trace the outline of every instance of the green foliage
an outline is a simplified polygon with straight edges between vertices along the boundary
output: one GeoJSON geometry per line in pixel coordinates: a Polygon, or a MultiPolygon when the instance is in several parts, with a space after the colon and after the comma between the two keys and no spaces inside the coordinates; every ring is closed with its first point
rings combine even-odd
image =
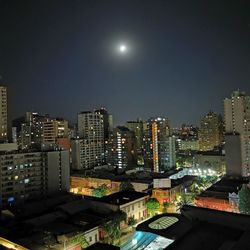
{"type": "Polygon", "coordinates": [[[119,210],[112,216],[112,220],[108,222],[103,225],[103,228],[106,233],[108,237],[108,242],[109,244],[113,244],[116,239],[120,239],[121,234],[120,223],[127,220],[127,214],[124,212],[120,210],[119,210]]]}
{"type": "Polygon", "coordinates": [[[127,219],[127,214],[123,211],[120,210],[116,212],[115,213],[113,216],[113,220],[117,221],[117,223],[119,223],[123,221],[125,222],[127,219]]]}
{"type": "Polygon", "coordinates": [[[150,198],[150,199],[146,201],[146,206],[150,215],[153,216],[154,216],[156,212],[160,209],[160,205],[159,201],[155,198],[150,198]]]}
{"type": "Polygon", "coordinates": [[[170,203],[168,202],[164,202],[163,205],[163,212],[166,213],[170,205],[170,203]]]}
{"type": "Polygon", "coordinates": [[[244,183],[241,189],[238,194],[239,196],[239,209],[241,213],[245,214],[250,215],[250,190],[249,186],[248,186],[245,184],[244,183]]]}
{"type": "Polygon", "coordinates": [[[80,234],[76,235],[69,240],[69,243],[72,244],[81,244],[79,245],[83,248],[85,248],[89,246],[89,243],[86,239],[84,235],[85,234],[80,234]]]}
{"type": "Polygon", "coordinates": [[[113,244],[115,239],[116,239],[120,238],[121,234],[120,223],[116,222],[118,221],[113,220],[108,222],[103,225],[103,228],[106,233],[108,237],[108,242],[109,244],[113,244]]]}
{"type": "Polygon", "coordinates": [[[184,159],[182,156],[177,155],[176,158],[176,163],[177,167],[183,167],[184,165],[185,160],[184,159]]]}
{"type": "Polygon", "coordinates": [[[95,198],[96,197],[100,198],[106,195],[107,195],[108,189],[108,187],[104,184],[100,186],[94,189],[93,188],[92,194],[95,198]]]}
{"type": "Polygon", "coordinates": [[[184,205],[193,205],[194,196],[191,194],[181,193],[177,195],[176,198],[175,202],[177,210],[177,211],[181,209],[184,205]]]}
{"type": "Polygon", "coordinates": [[[128,220],[128,225],[131,226],[135,225],[137,222],[135,218],[133,217],[129,217],[128,220]]]}
{"type": "Polygon", "coordinates": [[[193,194],[195,196],[199,194],[210,186],[217,181],[218,178],[215,176],[208,176],[206,177],[197,177],[195,181],[194,181],[190,187],[190,190],[193,194]]]}
{"type": "Polygon", "coordinates": [[[178,168],[192,166],[193,162],[193,157],[188,155],[177,155],[176,158],[176,164],[178,168]]]}
{"type": "Polygon", "coordinates": [[[120,191],[135,191],[135,190],[131,182],[129,181],[123,181],[125,182],[121,182],[120,187],[119,186],[120,191]]]}

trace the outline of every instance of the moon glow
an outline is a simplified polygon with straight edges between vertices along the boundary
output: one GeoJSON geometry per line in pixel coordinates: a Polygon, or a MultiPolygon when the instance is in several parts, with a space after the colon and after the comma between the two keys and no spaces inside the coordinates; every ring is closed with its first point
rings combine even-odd
{"type": "Polygon", "coordinates": [[[127,46],[124,44],[120,44],[118,50],[119,48],[119,52],[123,54],[125,54],[127,51],[127,46]]]}

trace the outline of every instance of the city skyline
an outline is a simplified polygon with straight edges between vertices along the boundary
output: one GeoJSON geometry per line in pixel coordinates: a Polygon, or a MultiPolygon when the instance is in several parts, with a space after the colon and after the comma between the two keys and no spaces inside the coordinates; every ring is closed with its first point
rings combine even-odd
{"type": "Polygon", "coordinates": [[[94,1],[74,0],[0,0],[0,177],[0,249],[39,250],[43,249],[86,250],[103,249],[107,250],[220,249],[250,249],[249,235],[250,221],[250,17],[250,1],[203,0],[177,1],[163,0],[99,0],[94,1]]]}
{"type": "Polygon", "coordinates": [[[191,1],[187,3],[179,2],[146,1],[128,2],[109,1],[105,3],[76,1],[73,5],[67,1],[44,2],[40,1],[24,3],[1,1],[1,23],[3,35],[0,44],[0,75],[8,87],[10,95],[10,107],[12,119],[22,115],[27,111],[36,111],[64,117],[72,122],[76,121],[77,113],[86,110],[93,110],[104,105],[114,116],[115,125],[122,125],[128,120],[134,120],[138,117],[145,119],[157,116],[168,117],[174,126],[183,123],[198,124],[201,117],[210,110],[223,114],[223,99],[237,89],[250,93],[249,75],[250,55],[249,41],[250,37],[250,19],[247,13],[247,1],[238,1],[234,3],[213,1],[205,2],[191,1]],[[128,47],[128,53],[124,55],[115,53],[116,47],[124,44],[128,47]]]}

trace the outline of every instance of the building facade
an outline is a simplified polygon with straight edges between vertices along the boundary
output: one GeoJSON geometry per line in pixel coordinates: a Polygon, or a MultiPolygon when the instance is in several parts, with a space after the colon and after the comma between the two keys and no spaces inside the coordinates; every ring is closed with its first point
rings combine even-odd
{"type": "Polygon", "coordinates": [[[59,191],[69,191],[69,151],[50,151],[48,152],[31,152],[27,153],[11,152],[2,152],[0,156],[0,176],[1,180],[0,193],[0,207],[4,208],[22,203],[28,200],[40,197],[59,191]]]}
{"type": "Polygon", "coordinates": [[[7,102],[7,87],[3,86],[0,86],[0,142],[6,142],[8,138],[7,132],[8,130],[8,118],[7,113],[8,109],[7,102]]]}
{"type": "Polygon", "coordinates": [[[102,108],[95,110],[94,113],[102,116],[103,122],[104,140],[106,141],[108,140],[109,136],[113,129],[113,116],[110,114],[108,112],[105,108],[102,108]]]}
{"type": "Polygon", "coordinates": [[[126,122],[126,126],[129,130],[134,132],[135,136],[136,149],[137,153],[137,164],[140,165],[144,165],[143,154],[143,146],[144,132],[145,122],[139,119],[136,120],[138,121],[128,121],[126,122]]]}
{"type": "Polygon", "coordinates": [[[101,141],[103,144],[104,138],[104,130],[103,119],[103,115],[97,112],[85,111],[87,112],[82,112],[78,114],[78,132],[79,138],[84,139],[91,141],[101,141]]]}
{"type": "Polygon", "coordinates": [[[89,142],[88,140],[82,139],[73,139],[75,140],[71,140],[71,147],[72,153],[71,151],[72,161],[72,168],[77,170],[84,169],[89,169],[103,164],[104,155],[103,148],[103,143],[100,141],[93,141],[89,142]]]}
{"type": "Polygon", "coordinates": [[[218,147],[221,145],[223,136],[223,128],[222,119],[220,115],[214,113],[214,112],[210,112],[202,118],[200,122],[199,140],[200,146],[200,150],[203,151],[207,151],[214,150],[214,148],[218,147]]]}
{"type": "Polygon", "coordinates": [[[101,108],[94,111],[95,113],[101,115],[103,120],[103,130],[104,148],[104,161],[107,162],[108,154],[108,142],[111,134],[113,130],[113,116],[110,114],[108,112],[105,108],[101,108]]]}
{"type": "Polygon", "coordinates": [[[56,144],[58,138],[68,138],[69,135],[68,130],[68,121],[67,121],[63,119],[51,119],[44,122],[43,123],[43,143],[46,144],[56,144]]]}
{"type": "Polygon", "coordinates": [[[116,128],[115,128],[113,132],[111,133],[110,138],[108,142],[108,156],[107,160],[108,164],[115,166],[119,168],[132,168],[136,167],[137,154],[136,145],[136,140],[134,132],[125,127],[120,126],[116,128]]]}
{"type": "Polygon", "coordinates": [[[231,98],[226,98],[224,101],[225,128],[226,136],[226,163],[228,174],[234,175],[239,175],[239,173],[243,176],[250,176],[250,96],[246,96],[244,92],[234,91],[231,96],[231,98]],[[237,152],[237,159],[232,158],[229,152],[234,151],[235,149],[237,152]]]}
{"type": "Polygon", "coordinates": [[[175,142],[175,138],[172,134],[170,126],[168,119],[158,117],[160,118],[153,118],[148,121],[147,137],[146,141],[149,146],[145,149],[150,153],[147,153],[147,160],[151,161],[153,166],[153,171],[158,172],[165,171],[172,168],[176,165],[175,142]]]}
{"type": "Polygon", "coordinates": [[[199,140],[194,138],[187,138],[185,139],[178,139],[176,140],[179,152],[180,151],[199,151],[200,147],[199,140]]]}
{"type": "Polygon", "coordinates": [[[200,170],[200,171],[209,175],[211,173],[215,172],[220,175],[224,175],[225,173],[225,155],[222,154],[218,152],[219,153],[215,153],[210,151],[211,152],[199,152],[193,155],[193,170],[196,169],[199,173],[199,168],[200,170]]]}
{"type": "Polygon", "coordinates": [[[18,141],[19,145],[21,149],[28,149],[33,148],[40,149],[43,142],[43,123],[49,120],[49,118],[47,115],[43,116],[35,112],[26,112],[25,116],[24,121],[21,125],[20,133],[18,141]]]}
{"type": "Polygon", "coordinates": [[[72,161],[74,169],[82,169],[91,168],[100,165],[104,162],[104,134],[103,115],[99,112],[95,112],[85,111],[87,112],[82,112],[78,114],[78,135],[79,139],[74,140],[73,139],[71,143],[72,147],[72,161]]]}
{"type": "Polygon", "coordinates": [[[132,217],[133,218],[138,222],[143,220],[147,218],[147,213],[146,202],[149,197],[149,195],[145,193],[143,193],[132,191],[123,191],[115,193],[114,193],[110,195],[91,201],[92,205],[95,206],[96,209],[100,211],[106,211],[111,210],[115,212],[116,211],[120,211],[118,210],[125,212],[127,215],[127,219],[131,218],[132,217]]]}
{"type": "Polygon", "coordinates": [[[121,182],[119,181],[114,181],[109,179],[97,178],[81,176],[71,176],[70,179],[70,191],[73,193],[84,195],[92,196],[93,194],[93,190],[103,185],[105,185],[108,189],[108,193],[106,194],[111,194],[119,191],[121,182]]]}

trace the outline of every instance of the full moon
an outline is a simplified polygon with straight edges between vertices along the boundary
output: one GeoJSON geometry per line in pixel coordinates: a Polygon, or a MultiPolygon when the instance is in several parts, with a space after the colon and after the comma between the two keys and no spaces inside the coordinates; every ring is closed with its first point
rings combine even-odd
{"type": "Polygon", "coordinates": [[[119,47],[119,51],[122,53],[125,53],[127,50],[127,46],[123,44],[122,43],[119,47]]]}

